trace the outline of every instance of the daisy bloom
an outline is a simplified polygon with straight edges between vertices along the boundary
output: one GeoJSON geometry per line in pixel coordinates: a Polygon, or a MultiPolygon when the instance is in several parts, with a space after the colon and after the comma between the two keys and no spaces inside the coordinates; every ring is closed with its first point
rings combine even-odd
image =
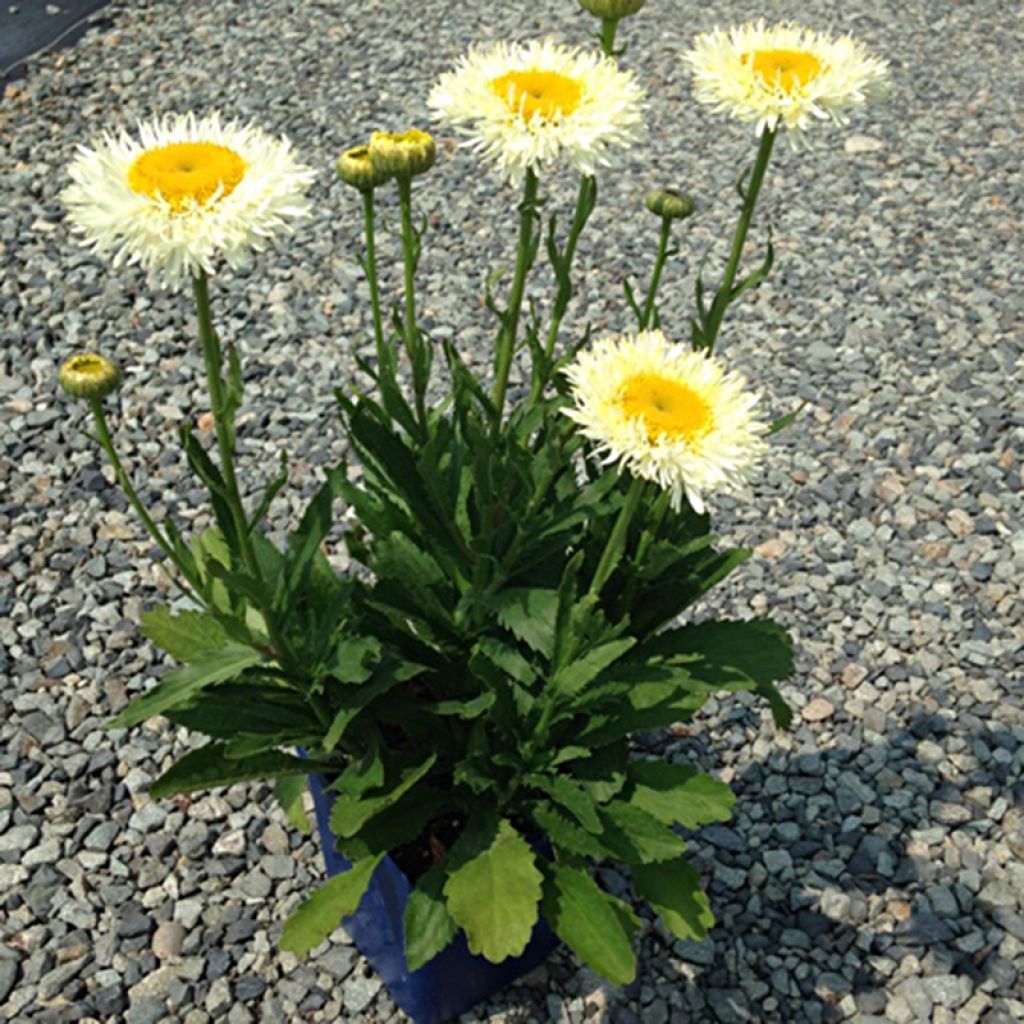
{"type": "Polygon", "coordinates": [[[751,469],[767,449],[763,438],[768,428],[751,414],[758,397],[745,389],[745,379],[738,373],[728,372],[711,357],[670,341],[660,330],[651,330],[628,336],[603,338],[577,357],[566,371],[572,387],[575,406],[565,412],[581,426],[583,435],[598,443],[607,463],[613,463],[670,491],[672,507],[678,512],[684,494],[695,512],[704,512],[704,495],[711,491],[734,492],[745,482],[751,469]]]}
{"type": "Polygon", "coordinates": [[[640,135],[643,125],[641,106],[644,94],[630,72],[620,71],[612,58],[559,45],[548,40],[515,46],[504,43],[472,49],[451,72],[442,75],[429,96],[429,106],[444,124],[455,127],[514,185],[529,171],[566,163],[583,174],[592,175],[599,165],[607,165],[614,151],[628,146],[640,135]]]}
{"type": "Polygon", "coordinates": [[[845,112],[881,92],[888,80],[888,63],[868,55],[858,42],[847,36],[838,39],[788,23],[767,27],[762,20],[723,31],[717,30],[697,36],[693,48],[683,57],[693,70],[695,98],[741,120],[756,122],[756,134],[783,125],[797,142],[814,119],[829,119],[845,124],[845,112]]]}
{"type": "Polygon", "coordinates": [[[246,263],[252,251],[261,251],[272,237],[290,228],[293,219],[309,212],[305,193],[314,173],[297,162],[288,141],[272,137],[253,126],[223,121],[215,114],[202,118],[190,114],[169,116],[139,125],[138,135],[106,133],[93,147],[81,146],[70,167],[71,185],[61,193],[70,221],[94,251],[113,254],[113,265],[140,264],[152,282],[175,288],[201,271],[212,272],[219,257],[233,267],[246,263]]]}

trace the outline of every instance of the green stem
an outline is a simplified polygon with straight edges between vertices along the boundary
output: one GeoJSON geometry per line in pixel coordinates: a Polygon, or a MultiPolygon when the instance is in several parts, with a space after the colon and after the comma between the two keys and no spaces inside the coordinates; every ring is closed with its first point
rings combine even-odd
{"type": "Polygon", "coordinates": [[[203,602],[197,595],[198,582],[192,575],[187,566],[179,559],[175,549],[148,512],[123,465],[114,445],[105,416],[102,400],[98,398],[92,398],[89,402],[96,428],[98,441],[106,454],[114,470],[117,481],[127,497],[131,506],[143,523],[148,533],[164,554],[171,562],[187,583],[178,580],[174,581],[188,596],[202,606],[203,602]]]}
{"type": "MultiPolygon", "coordinates": [[[[580,181],[574,217],[563,256],[563,263],[566,275],[570,274],[578,241],[584,228],[594,201],[591,195],[591,189],[595,189],[593,176],[583,176],[580,181]]],[[[545,355],[549,361],[553,354],[559,328],[571,297],[571,283],[570,289],[564,296],[560,293],[556,299],[556,304],[545,347],[545,355]]]]}
{"type": "Polygon", "coordinates": [[[601,42],[602,51],[607,57],[615,57],[615,51],[614,46],[618,19],[607,17],[602,19],[601,42]]]}
{"type": "Polygon", "coordinates": [[[372,188],[363,192],[366,251],[365,269],[370,292],[373,323],[378,356],[378,366],[384,362],[384,337],[376,260],[374,194],[372,188]]]}
{"type": "Polygon", "coordinates": [[[646,329],[650,326],[663,268],[666,261],[671,232],[671,217],[662,217],[657,255],[649,285],[641,320],[639,325],[641,330],[646,329]]]}
{"type": "Polygon", "coordinates": [[[511,364],[514,354],[526,276],[529,268],[532,245],[532,235],[539,181],[534,169],[528,168],[526,174],[522,201],[519,207],[520,219],[516,263],[509,304],[500,334],[496,355],[496,377],[493,392],[493,401],[495,408],[495,434],[500,429],[511,364]]]}
{"type": "Polygon", "coordinates": [[[768,167],[777,130],[766,128],[762,133],[757,155],[744,196],[740,217],[734,235],[731,252],[723,280],[716,294],[704,336],[704,346],[710,355],[731,299],[731,295],[749,227],[753,217],[760,190],[768,167]]]}
{"type": "Polygon", "coordinates": [[[641,477],[633,476],[618,517],[606,544],[588,592],[588,596],[598,596],[620,559],[625,545],[628,529],[643,492],[645,482],[641,477]]]}
{"type": "Polygon", "coordinates": [[[266,593],[265,581],[255,553],[239,488],[234,463],[234,415],[225,402],[224,385],[221,374],[223,361],[219,341],[212,324],[207,275],[203,270],[193,278],[201,347],[203,352],[212,413],[221,465],[221,472],[227,491],[227,497],[244,563],[260,594],[259,607],[271,642],[279,659],[287,657],[287,649],[277,628],[270,601],[266,593]]]}
{"type": "Polygon", "coordinates": [[[426,382],[423,377],[422,355],[416,321],[415,288],[415,272],[417,259],[415,234],[412,222],[411,177],[401,176],[396,179],[400,202],[402,226],[402,238],[404,257],[404,298],[405,306],[404,343],[411,367],[417,415],[422,432],[426,432],[425,388],[426,382]]]}

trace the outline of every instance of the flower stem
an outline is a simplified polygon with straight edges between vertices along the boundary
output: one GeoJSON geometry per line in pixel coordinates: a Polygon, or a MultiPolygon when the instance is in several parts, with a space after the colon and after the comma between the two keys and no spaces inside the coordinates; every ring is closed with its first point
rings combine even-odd
{"type": "Polygon", "coordinates": [[[207,275],[204,270],[192,278],[209,394],[227,500],[245,567],[255,584],[259,595],[258,606],[276,655],[280,659],[286,657],[287,649],[276,624],[262,571],[255,552],[237,480],[234,463],[234,399],[227,401],[222,376],[223,359],[218,338],[212,324],[207,275]]]}
{"type": "Polygon", "coordinates": [[[614,48],[618,19],[608,17],[602,18],[601,43],[601,47],[602,51],[607,57],[615,57],[615,50],[614,48]]]}
{"type": "Polygon", "coordinates": [[[196,592],[199,585],[187,566],[178,556],[173,545],[149,514],[123,465],[114,445],[106,419],[102,398],[91,398],[89,403],[96,427],[97,439],[113,467],[117,481],[127,497],[129,502],[153,540],[178,571],[186,582],[175,580],[178,586],[199,605],[204,604],[196,592]]]}
{"type": "Polygon", "coordinates": [[[743,198],[743,203],[733,240],[731,252],[723,280],[716,294],[706,328],[703,333],[703,346],[710,355],[716,340],[726,311],[730,303],[733,288],[748,230],[753,217],[760,190],[769,164],[777,129],[765,128],[761,136],[758,152],[743,198]]]}
{"type": "Polygon", "coordinates": [[[651,325],[657,292],[659,287],[663,268],[666,261],[671,231],[671,218],[663,216],[660,230],[658,250],[652,274],[640,323],[640,330],[646,329],[651,325]]]}
{"type": "Polygon", "coordinates": [[[493,395],[495,410],[495,434],[500,429],[511,364],[514,354],[526,276],[530,265],[533,236],[533,227],[539,182],[536,173],[530,167],[526,172],[522,202],[519,206],[520,222],[516,262],[508,309],[506,310],[497,346],[493,395]]]}
{"type": "Polygon", "coordinates": [[[384,338],[376,260],[374,194],[371,188],[363,192],[366,253],[365,270],[369,287],[374,330],[379,366],[383,364],[385,358],[384,347],[384,338]]]}
{"type": "Polygon", "coordinates": [[[416,321],[415,288],[415,272],[417,260],[417,242],[412,222],[411,176],[398,176],[396,180],[400,200],[404,262],[404,298],[405,304],[404,343],[411,368],[417,416],[422,432],[426,435],[426,423],[425,394],[426,384],[421,346],[416,321]]]}
{"type": "Polygon", "coordinates": [[[641,477],[633,476],[618,517],[606,544],[588,592],[589,596],[598,596],[609,578],[622,555],[624,549],[629,526],[643,492],[645,482],[641,477]]]}

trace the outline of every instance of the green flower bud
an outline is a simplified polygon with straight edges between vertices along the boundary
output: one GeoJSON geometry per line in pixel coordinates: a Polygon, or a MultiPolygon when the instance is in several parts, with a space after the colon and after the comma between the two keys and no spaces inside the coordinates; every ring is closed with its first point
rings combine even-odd
{"type": "Polygon", "coordinates": [[[654,189],[646,197],[646,206],[653,213],[661,217],[671,219],[684,219],[690,216],[694,211],[695,205],[693,199],[689,196],[670,188],[654,189]]]}
{"type": "Polygon", "coordinates": [[[636,13],[643,7],[646,0],[578,0],[584,9],[598,17],[617,21],[625,17],[636,13]]]}
{"type": "Polygon", "coordinates": [[[402,177],[410,177],[424,173],[432,167],[436,158],[436,147],[434,139],[429,133],[416,129],[411,129],[402,133],[377,131],[372,133],[369,148],[369,155],[374,169],[380,173],[402,177]]]}
{"type": "Polygon", "coordinates": [[[392,176],[376,168],[371,160],[369,147],[364,145],[349,149],[340,156],[336,165],[339,176],[343,182],[363,192],[370,191],[387,181],[392,176]]]}
{"type": "Polygon", "coordinates": [[[101,399],[112,393],[121,385],[122,378],[120,369],[113,361],[97,353],[81,353],[68,358],[60,368],[58,380],[63,390],[73,397],[92,399],[101,399]]]}

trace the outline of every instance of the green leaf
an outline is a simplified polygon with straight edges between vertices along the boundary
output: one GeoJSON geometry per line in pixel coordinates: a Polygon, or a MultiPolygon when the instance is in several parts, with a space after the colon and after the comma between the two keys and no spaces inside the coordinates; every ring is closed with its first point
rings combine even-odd
{"type": "Polygon", "coordinates": [[[542,888],[542,876],[535,863],[535,853],[508,821],[501,820],[492,843],[476,856],[459,866],[450,875],[443,888],[449,912],[455,921],[466,933],[470,951],[494,963],[522,954],[528,943],[536,921],[542,888]]]}
{"type": "Polygon", "coordinates": [[[410,971],[417,970],[436,956],[453,940],[457,929],[445,903],[443,892],[446,874],[443,864],[437,864],[425,873],[409,895],[404,916],[404,941],[406,961],[410,971]]]}
{"type": "Polygon", "coordinates": [[[333,662],[329,666],[329,674],[340,682],[352,684],[364,683],[372,675],[373,669],[380,659],[380,643],[375,638],[345,636],[338,642],[333,662]]]}
{"type": "Polygon", "coordinates": [[[629,925],[635,918],[624,904],[603,891],[585,870],[567,865],[552,865],[546,873],[543,907],[544,916],[558,935],[587,965],[617,986],[633,982],[636,972],[636,962],[629,925]]]}
{"type": "Polygon", "coordinates": [[[553,590],[534,588],[509,588],[493,596],[488,604],[496,613],[500,623],[520,640],[536,651],[550,658],[554,647],[555,626],[558,608],[558,593],[553,590]]]}
{"type": "Polygon", "coordinates": [[[401,673],[391,671],[390,667],[386,665],[378,670],[376,677],[372,681],[357,687],[346,688],[337,695],[334,703],[342,705],[336,713],[322,742],[324,749],[329,752],[333,750],[354,718],[372,701],[392,689],[402,681],[401,673]]]}
{"type": "Polygon", "coordinates": [[[307,787],[306,776],[299,774],[279,777],[273,794],[283,810],[289,822],[303,834],[309,834],[311,827],[304,808],[304,797],[307,787]]]}
{"type": "Polygon", "coordinates": [[[556,847],[576,855],[604,859],[608,852],[602,845],[596,836],[572,822],[551,803],[543,802],[533,806],[531,812],[535,821],[556,847]]]}
{"type": "Polygon", "coordinates": [[[632,648],[636,641],[631,636],[602,644],[573,661],[558,671],[552,679],[551,684],[555,689],[568,696],[575,695],[604,670],[632,648]]]}
{"type": "Polygon", "coordinates": [[[224,683],[205,689],[193,697],[187,707],[169,709],[165,714],[175,723],[219,739],[233,739],[242,734],[259,735],[282,738],[278,745],[286,745],[283,737],[299,735],[318,735],[322,728],[303,697],[278,685],[266,685],[252,680],[238,683],[224,683]]]}
{"type": "Polygon", "coordinates": [[[552,776],[536,774],[526,776],[523,781],[540,789],[565,808],[589,831],[598,833],[603,829],[593,798],[577,784],[566,776],[558,775],[552,776]]]}
{"type": "Polygon", "coordinates": [[[679,938],[700,940],[705,938],[714,921],[707,896],[701,888],[699,874],[683,858],[671,862],[633,867],[632,871],[634,887],[638,896],[646,900],[658,914],[670,932],[679,938]]]}
{"type": "Polygon", "coordinates": [[[184,756],[154,782],[149,790],[151,797],[159,797],[237,783],[253,779],[287,775],[304,775],[313,769],[309,761],[276,751],[262,753],[244,758],[227,757],[225,743],[211,743],[184,756]]]}
{"type": "Polygon", "coordinates": [[[720,687],[739,686],[752,689],[769,700],[776,726],[787,729],[792,719],[792,713],[773,684],[777,680],[789,677],[793,671],[792,643],[783,629],[769,619],[732,620],[710,621],[688,625],[659,635],[645,646],[644,655],[672,657],[682,655],[697,656],[699,660],[688,665],[688,672],[702,681],[720,687]]]}
{"type": "Polygon", "coordinates": [[[230,640],[217,620],[205,613],[194,611],[184,611],[174,615],[168,606],[160,605],[141,615],[141,631],[152,643],[178,661],[189,663],[204,655],[224,647],[230,640]]]}
{"type": "Polygon", "coordinates": [[[445,716],[449,715],[458,717],[464,720],[470,720],[478,717],[495,703],[495,693],[491,691],[486,691],[467,701],[455,700],[440,701],[432,705],[433,713],[445,716]]]}
{"type": "Polygon", "coordinates": [[[736,799],[728,786],[688,766],[673,764],[660,760],[633,761],[628,767],[628,774],[635,787],[629,801],[666,823],[677,823],[694,830],[707,823],[729,820],[736,799]]]}
{"type": "Polygon", "coordinates": [[[349,871],[335,876],[323,885],[290,916],[285,923],[280,943],[282,949],[299,955],[303,955],[324,941],[345,917],[355,912],[383,855],[358,860],[349,871]]]}
{"type": "Polygon", "coordinates": [[[604,844],[615,851],[619,858],[629,863],[647,863],[663,861],[681,856],[685,850],[685,844],[679,836],[655,817],[639,807],[625,801],[617,800],[601,806],[601,816],[605,827],[600,837],[604,844]]]}
{"type": "Polygon", "coordinates": [[[135,725],[147,718],[187,704],[206,687],[236,678],[245,670],[264,660],[262,653],[248,646],[230,644],[195,658],[192,664],[171,671],[149,692],[137,698],[116,716],[110,725],[115,729],[135,725]]]}
{"type": "Polygon", "coordinates": [[[377,814],[394,804],[419,781],[427,774],[436,760],[437,755],[433,754],[420,764],[406,769],[383,794],[372,796],[359,800],[347,799],[343,793],[335,802],[330,819],[331,830],[338,836],[347,837],[354,836],[364,824],[377,814]]]}

